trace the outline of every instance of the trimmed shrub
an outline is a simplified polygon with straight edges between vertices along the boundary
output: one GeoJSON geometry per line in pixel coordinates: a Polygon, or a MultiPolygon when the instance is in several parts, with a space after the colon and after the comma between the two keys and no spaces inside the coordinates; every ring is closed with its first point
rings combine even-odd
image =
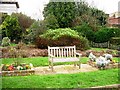
{"type": "Polygon", "coordinates": [[[110,28],[112,32],[113,30],[114,36],[115,37],[120,37],[120,28],[111,28],[110,28]]]}
{"type": "Polygon", "coordinates": [[[2,40],[2,46],[9,46],[10,44],[10,39],[8,37],[4,37],[2,40]]]}
{"type": "Polygon", "coordinates": [[[37,38],[36,43],[37,47],[40,48],[47,48],[49,46],[69,46],[76,45],[77,49],[79,49],[83,50],[89,48],[88,41],[87,39],[83,37],[78,35],[78,32],[75,31],[70,29],[71,28],[64,28],[66,29],[59,28],[61,29],[49,30],[45,33],[39,36],[39,38],[37,38]]]}
{"type": "Polygon", "coordinates": [[[111,38],[115,36],[115,32],[113,28],[109,28],[103,27],[105,28],[102,28],[96,32],[95,33],[94,42],[100,43],[104,43],[105,42],[110,41],[111,38]]]}

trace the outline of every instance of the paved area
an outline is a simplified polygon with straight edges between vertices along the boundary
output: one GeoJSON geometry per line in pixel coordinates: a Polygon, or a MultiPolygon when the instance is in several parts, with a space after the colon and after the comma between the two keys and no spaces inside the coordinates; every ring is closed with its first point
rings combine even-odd
{"type": "Polygon", "coordinates": [[[91,66],[87,64],[81,64],[81,68],[80,70],[78,66],[75,67],[74,65],[58,65],[54,66],[54,71],[52,72],[51,68],[50,70],[48,66],[42,67],[38,67],[34,68],[35,72],[35,74],[39,75],[48,74],[68,74],[73,73],[84,72],[97,71],[98,69],[91,66]]]}
{"type": "MultiPolygon", "coordinates": [[[[115,89],[115,90],[120,90],[120,84],[106,85],[104,86],[91,87],[91,88],[117,88],[117,89],[115,89]]],[[[112,90],[112,89],[109,89],[112,90]]],[[[114,89],[113,90],[114,90],[114,89]]]]}

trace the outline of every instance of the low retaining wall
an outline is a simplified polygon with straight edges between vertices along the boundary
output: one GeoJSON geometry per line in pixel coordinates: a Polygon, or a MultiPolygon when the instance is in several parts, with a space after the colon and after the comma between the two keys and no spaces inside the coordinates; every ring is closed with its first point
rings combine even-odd
{"type": "Polygon", "coordinates": [[[9,71],[2,71],[1,75],[2,73],[2,76],[22,76],[31,75],[35,73],[35,70],[30,70],[32,69],[28,70],[21,70],[9,71]]]}
{"type": "MultiPolygon", "coordinates": [[[[106,66],[105,65],[105,69],[118,68],[118,63],[113,63],[115,64],[110,64],[106,66]]],[[[98,67],[94,62],[92,62],[88,61],[88,64],[92,66],[93,67],[99,68],[98,67]]]]}

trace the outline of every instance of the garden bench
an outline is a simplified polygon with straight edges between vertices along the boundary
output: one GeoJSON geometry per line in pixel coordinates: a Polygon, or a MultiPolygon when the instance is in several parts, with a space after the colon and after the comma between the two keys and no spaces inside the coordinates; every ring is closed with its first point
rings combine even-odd
{"type": "Polygon", "coordinates": [[[72,46],[58,47],[52,47],[48,46],[48,54],[49,68],[51,68],[53,72],[53,63],[62,62],[74,62],[75,67],[77,65],[78,65],[80,70],[80,58],[82,54],[76,53],[76,46],[72,46]],[[80,57],[77,57],[78,56],[80,57]]]}

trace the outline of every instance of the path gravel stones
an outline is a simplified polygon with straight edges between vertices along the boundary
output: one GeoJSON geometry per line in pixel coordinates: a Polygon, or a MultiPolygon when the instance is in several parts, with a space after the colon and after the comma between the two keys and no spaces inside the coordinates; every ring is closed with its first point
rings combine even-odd
{"type": "Polygon", "coordinates": [[[85,72],[97,71],[98,69],[91,66],[87,64],[81,64],[81,68],[80,70],[78,66],[70,65],[58,65],[54,66],[54,71],[52,72],[51,68],[50,70],[48,66],[40,67],[36,67],[34,68],[35,72],[35,74],[40,75],[54,74],[68,74],[72,73],[85,72]]]}

